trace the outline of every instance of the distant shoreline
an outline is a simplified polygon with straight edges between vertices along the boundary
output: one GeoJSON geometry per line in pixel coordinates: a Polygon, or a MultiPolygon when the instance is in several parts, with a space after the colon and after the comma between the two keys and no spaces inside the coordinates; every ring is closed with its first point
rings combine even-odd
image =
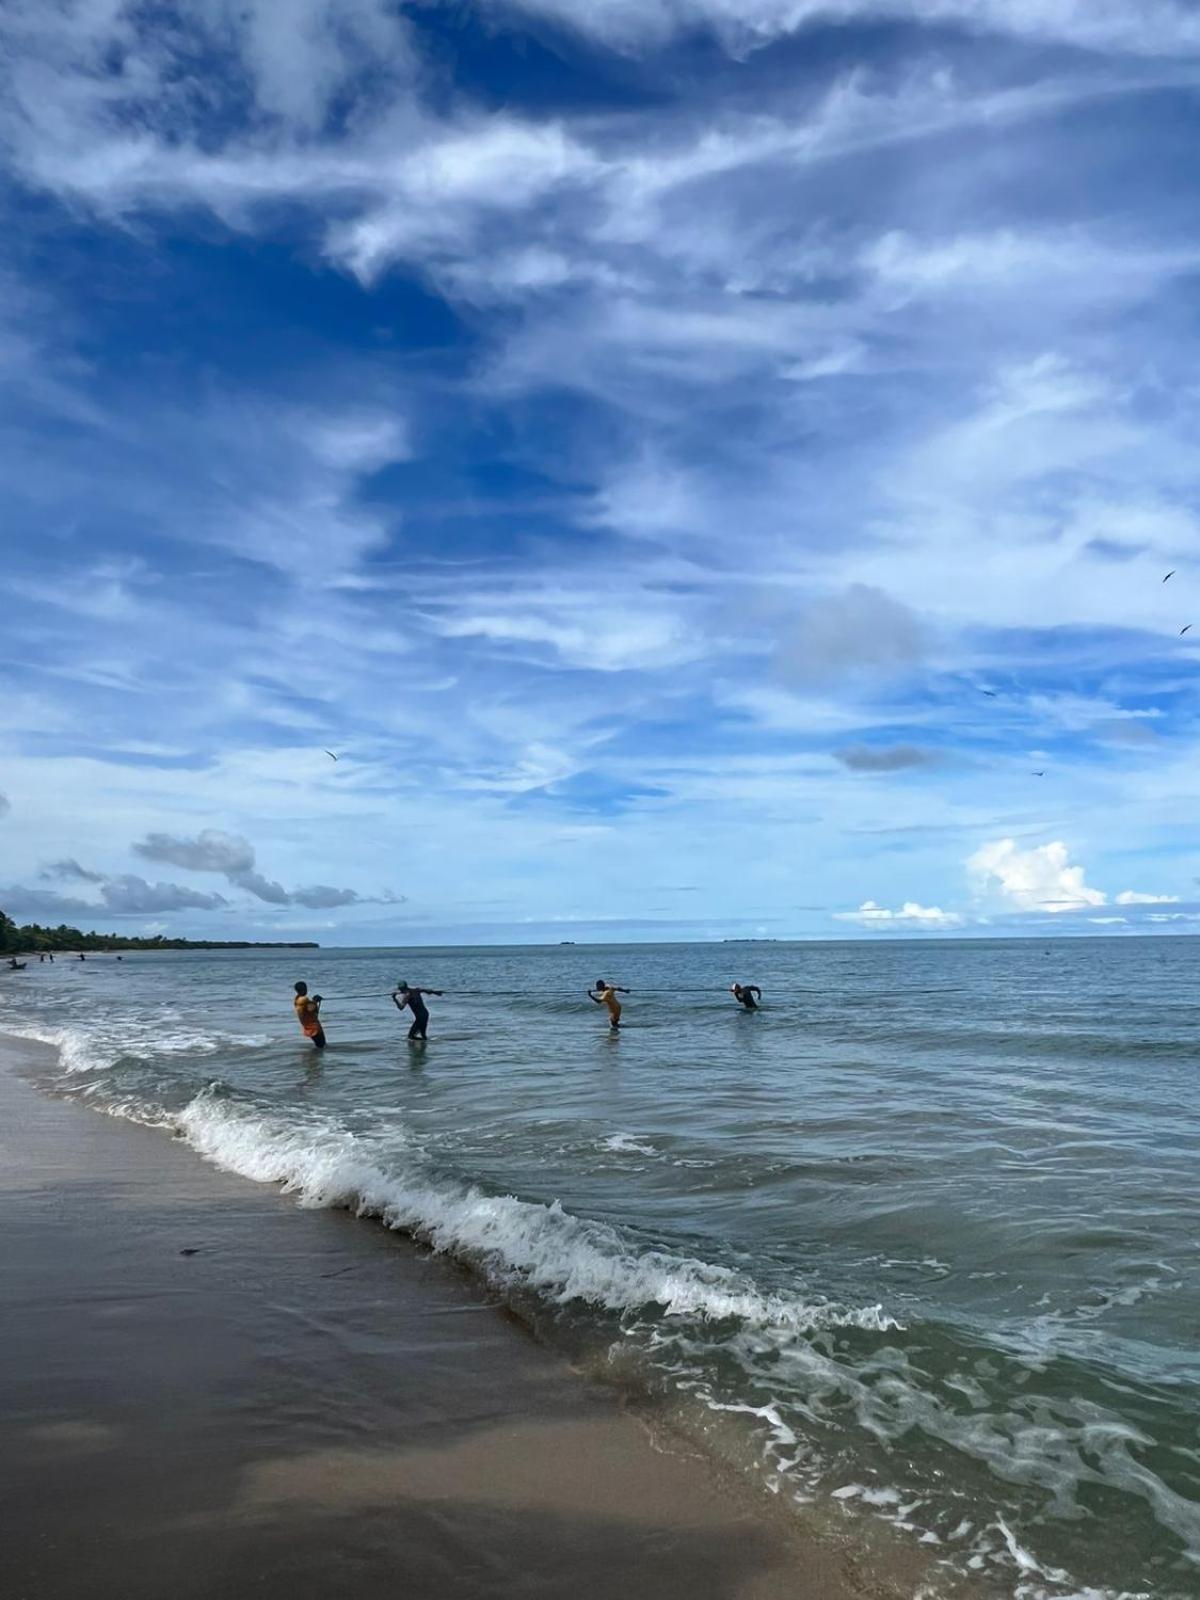
{"type": "Polygon", "coordinates": [[[34,946],[3,952],[6,961],[12,957],[23,959],[45,955],[67,956],[155,951],[194,950],[299,949],[312,950],[321,948],[317,941],[231,941],[172,939],[124,939],[118,936],[114,940],[65,946],[34,946]]]}

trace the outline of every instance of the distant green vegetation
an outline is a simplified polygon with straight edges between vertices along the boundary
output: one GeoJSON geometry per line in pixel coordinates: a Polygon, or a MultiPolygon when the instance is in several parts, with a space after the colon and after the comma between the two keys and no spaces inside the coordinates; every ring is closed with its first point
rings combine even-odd
{"type": "Polygon", "coordinates": [[[152,937],[138,937],[92,931],[85,932],[65,924],[52,928],[35,924],[19,925],[0,911],[0,953],[7,954],[27,952],[204,949],[234,949],[255,948],[308,949],[319,947],[315,941],[289,941],[269,942],[238,940],[233,941],[193,940],[156,935],[152,937]]]}

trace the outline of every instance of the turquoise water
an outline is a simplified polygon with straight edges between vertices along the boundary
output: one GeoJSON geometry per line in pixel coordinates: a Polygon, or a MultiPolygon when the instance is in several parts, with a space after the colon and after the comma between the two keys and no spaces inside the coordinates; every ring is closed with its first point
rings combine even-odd
{"type": "Polygon", "coordinates": [[[1148,940],[718,945],[133,955],[40,965],[0,978],[0,1028],[53,1040],[63,1053],[56,1089],[185,1135],[202,1155],[260,1181],[284,1181],[310,1204],[351,1204],[456,1255],[532,1316],[542,1334],[603,1355],[615,1376],[666,1395],[683,1425],[779,1491],[840,1520],[884,1519],[947,1566],[1015,1596],[1200,1594],[1200,1285],[1195,943],[1148,940]],[[386,992],[398,977],[439,988],[427,1048],[410,1047],[386,992]],[[323,994],[330,1047],[321,1057],[301,1038],[290,1009],[295,977],[323,994]],[[619,1037],[584,992],[598,975],[631,988],[619,1037]],[[763,986],[764,1010],[745,1015],[726,992],[734,978],[763,986]]]}

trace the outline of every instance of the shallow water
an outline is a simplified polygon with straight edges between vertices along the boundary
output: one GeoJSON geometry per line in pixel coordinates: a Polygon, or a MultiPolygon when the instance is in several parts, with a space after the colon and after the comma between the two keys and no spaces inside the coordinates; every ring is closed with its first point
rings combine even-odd
{"type": "Polygon", "coordinates": [[[311,1203],[355,1205],[456,1254],[533,1315],[543,1333],[610,1354],[614,1373],[672,1395],[680,1420],[776,1488],[838,1516],[884,1518],[958,1572],[975,1572],[1013,1596],[1200,1594],[1200,1281],[1197,1274],[1196,948],[1188,939],[725,945],[133,955],[41,964],[0,977],[0,1027],[57,1042],[63,1057],[56,1088],[105,1109],[182,1132],[202,1154],[255,1179],[285,1181],[311,1203]],[[399,976],[440,988],[427,1047],[410,1047],[386,992],[399,976]],[[330,1048],[322,1057],[301,1038],[291,1013],[291,983],[302,975],[323,995],[330,1048]],[[599,974],[632,988],[619,1037],[583,993],[599,974]],[[733,978],[763,985],[764,1010],[743,1014],[725,991],[733,978]]]}

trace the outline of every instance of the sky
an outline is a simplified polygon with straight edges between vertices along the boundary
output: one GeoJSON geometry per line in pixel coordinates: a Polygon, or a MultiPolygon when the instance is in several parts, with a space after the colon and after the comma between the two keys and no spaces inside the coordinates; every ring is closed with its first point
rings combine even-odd
{"type": "Polygon", "coordinates": [[[0,606],[0,907],[18,919],[216,938],[315,939],[324,944],[1181,932],[1200,926],[1200,426],[1199,12],[1177,0],[422,0],[9,0],[0,13],[0,606]]]}

